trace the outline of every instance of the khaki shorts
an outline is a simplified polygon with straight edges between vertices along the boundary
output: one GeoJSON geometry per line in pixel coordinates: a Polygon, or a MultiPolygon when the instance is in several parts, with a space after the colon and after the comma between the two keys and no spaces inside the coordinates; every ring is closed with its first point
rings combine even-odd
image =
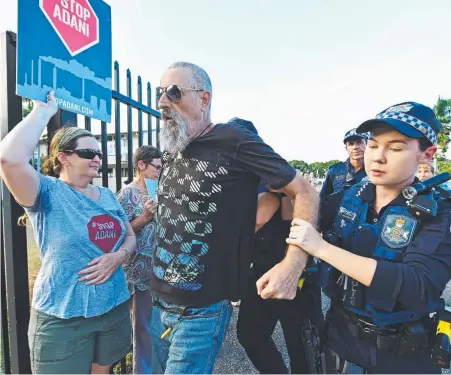
{"type": "Polygon", "coordinates": [[[61,319],[32,309],[28,334],[32,369],[33,373],[52,374],[68,373],[89,374],[93,363],[101,365],[110,365],[122,359],[131,349],[131,340],[132,334],[128,301],[116,307],[110,311],[102,315],[90,318],[79,317],[68,319],[61,319]]]}

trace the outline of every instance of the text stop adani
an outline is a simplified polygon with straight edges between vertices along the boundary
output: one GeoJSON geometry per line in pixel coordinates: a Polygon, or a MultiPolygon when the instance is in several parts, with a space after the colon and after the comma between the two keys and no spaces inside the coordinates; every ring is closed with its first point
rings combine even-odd
{"type": "Polygon", "coordinates": [[[111,122],[112,78],[111,7],[102,0],[18,0],[19,10],[17,72],[17,94],[24,97],[44,101],[49,91],[54,90],[60,108],[107,122],[111,122]]]}

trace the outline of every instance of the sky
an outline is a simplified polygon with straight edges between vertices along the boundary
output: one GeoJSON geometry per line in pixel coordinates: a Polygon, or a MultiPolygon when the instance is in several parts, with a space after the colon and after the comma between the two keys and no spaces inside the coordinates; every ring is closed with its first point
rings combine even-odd
{"type": "MultiPolygon", "coordinates": [[[[190,61],[202,67],[209,73],[213,86],[212,121],[217,123],[240,117],[254,122],[262,138],[287,160],[299,159],[309,162],[346,158],[342,140],[344,133],[392,105],[406,101],[416,101],[432,107],[439,97],[451,98],[451,1],[447,0],[238,0],[159,0],[106,0],[112,6],[113,58],[119,61],[123,78],[128,67],[134,78],[138,75],[156,87],[166,68],[175,61],[190,61]]],[[[0,16],[0,31],[17,30],[17,1],[3,1],[0,16]]]]}

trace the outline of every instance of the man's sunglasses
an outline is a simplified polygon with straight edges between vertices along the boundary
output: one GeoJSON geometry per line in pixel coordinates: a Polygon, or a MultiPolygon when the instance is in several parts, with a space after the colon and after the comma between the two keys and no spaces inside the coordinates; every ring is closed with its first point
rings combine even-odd
{"type": "Polygon", "coordinates": [[[171,86],[163,87],[157,87],[156,90],[157,102],[160,100],[161,96],[165,93],[170,101],[174,103],[179,103],[182,97],[183,91],[196,91],[200,92],[206,90],[200,89],[190,88],[186,88],[175,85],[169,85],[171,86]]]}
{"type": "Polygon", "coordinates": [[[64,150],[60,151],[69,154],[75,153],[76,154],[81,158],[91,160],[95,158],[95,156],[98,156],[101,160],[103,156],[102,152],[92,149],[76,149],[74,150],[64,150]]]}

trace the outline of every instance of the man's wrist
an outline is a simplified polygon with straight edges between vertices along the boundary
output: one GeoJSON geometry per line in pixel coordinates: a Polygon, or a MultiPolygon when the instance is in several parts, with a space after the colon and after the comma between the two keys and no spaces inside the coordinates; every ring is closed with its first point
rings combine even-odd
{"type": "Polygon", "coordinates": [[[289,245],[286,252],[286,257],[285,255],[284,261],[288,262],[298,269],[302,271],[304,270],[307,265],[308,261],[308,254],[298,247],[293,245],[289,245]]]}

